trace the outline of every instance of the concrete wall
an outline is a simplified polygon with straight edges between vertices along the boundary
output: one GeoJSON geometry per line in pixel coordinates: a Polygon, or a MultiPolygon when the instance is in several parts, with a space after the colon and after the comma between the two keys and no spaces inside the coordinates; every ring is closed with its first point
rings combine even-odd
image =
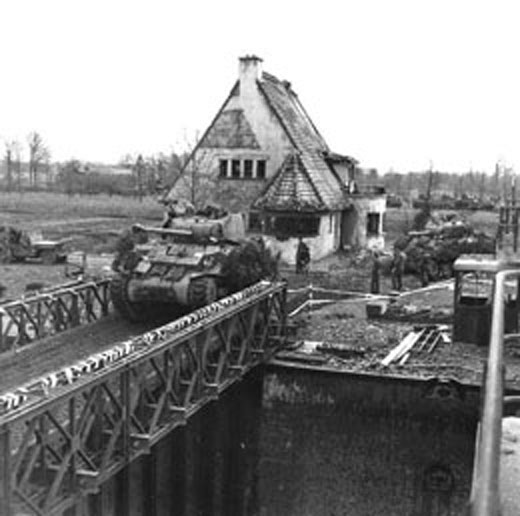
{"type": "Polygon", "coordinates": [[[382,249],[384,246],[384,214],[386,210],[386,196],[382,195],[354,195],[351,197],[353,208],[344,212],[343,229],[343,244],[352,247],[367,247],[371,249],[382,249]],[[369,213],[376,213],[380,214],[379,229],[377,234],[371,235],[367,235],[367,222],[369,213]]]}
{"type": "MultiPolygon", "coordinates": [[[[302,240],[308,245],[310,252],[311,260],[318,260],[332,253],[338,249],[340,237],[340,228],[341,212],[326,213],[320,217],[319,231],[319,235],[312,237],[306,237],[302,240]]],[[[263,235],[269,246],[273,251],[281,253],[281,259],[288,264],[295,265],[296,254],[299,238],[289,238],[284,240],[280,240],[271,235],[263,235]]]]}
{"type": "Polygon", "coordinates": [[[341,374],[279,369],[266,376],[264,383],[264,405],[260,447],[262,459],[259,471],[259,493],[269,493],[265,514],[285,516],[328,514],[351,514],[367,516],[450,516],[464,513],[470,490],[476,422],[478,416],[479,394],[476,389],[461,401],[430,399],[426,382],[414,382],[364,378],[341,374]]]}
{"type": "Polygon", "coordinates": [[[473,459],[475,431],[479,413],[480,389],[460,386],[457,397],[434,396],[434,384],[427,382],[310,371],[269,366],[264,376],[259,368],[191,418],[185,427],[177,428],[152,448],[150,455],[143,456],[102,486],[99,493],[82,503],[82,516],[194,516],[204,514],[219,516],[264,516],[338,515],[375,516],[450,516],[462,514],[469,496],[473,459]]]}

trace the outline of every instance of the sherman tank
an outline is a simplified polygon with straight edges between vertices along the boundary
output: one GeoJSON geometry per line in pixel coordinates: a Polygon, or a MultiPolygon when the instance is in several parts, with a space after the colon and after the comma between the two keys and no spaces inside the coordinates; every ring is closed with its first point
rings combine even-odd
{"type": "Polygon", "coordinates": [[[113,267],[115,275],[111,283],[111,294],[114,307],[126,319],[137,322],[158,318],[172,317],[203,306],[264,279],[276,276],[276,260],[261,239],[230,238],[225,230],[230,225],[218,220],[203,220],[195,218],[181,221],[170,227],[153,228],[136,225],[120,239],[113,267]]]}

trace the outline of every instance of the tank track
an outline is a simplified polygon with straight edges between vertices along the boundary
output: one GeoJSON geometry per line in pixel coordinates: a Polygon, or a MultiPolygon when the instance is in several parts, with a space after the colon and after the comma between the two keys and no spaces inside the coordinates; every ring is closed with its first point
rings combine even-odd
{"type": "Polygon", "coordinates": [[[140,303],[132,302],[128,296],[128,284],[130,277],[123,274],[117,274],[112,280],[110,284],[110,292],[113,305],[118,312],[126,319],[132,322],[145,322],[156,317],[156,313],[150,309],[150,307],[144,303],[140,303]]]}

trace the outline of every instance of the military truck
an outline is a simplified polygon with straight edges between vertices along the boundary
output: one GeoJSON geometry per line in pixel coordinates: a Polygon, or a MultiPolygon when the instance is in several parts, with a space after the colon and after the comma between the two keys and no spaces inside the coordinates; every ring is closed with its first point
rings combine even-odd
{"type": "Polygon", "coordinates": [[[12,226],[0,226],[0,263],[6,263],[23,262],[27,260],[36,260],[49,265],[66,261],[65,244],[67,239],[56,241],[44,239],[40,235],[31,237],[28,233],[12,226]]]}

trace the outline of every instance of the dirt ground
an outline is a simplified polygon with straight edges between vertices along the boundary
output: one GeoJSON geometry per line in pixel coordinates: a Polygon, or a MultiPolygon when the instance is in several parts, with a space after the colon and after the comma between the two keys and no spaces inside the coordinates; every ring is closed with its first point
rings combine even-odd
{"type": "MultiPolygon", "coordinates": [[[[296,338],[299,342],[303,341],[320,342],[326,345],[346,346],[352,350],[352,358],[345,358],[333,353],[321,353],[321,362],[325,366],[352,372],[371,372],[377,374],[423,378],[437,377],[454,379],[462,383],[476,385],[481,385],[483,371],[488,352],[488,348],[466,343],[440,343],[432,353],[412,351],[410,358],[404,365],[394,364],[383,366],[380,361],[411,331],[417,328],[416,324],[395,322],[367,318],[366,308],[367,300],[357,299],[347,299],[328,306],[303,311],[293,319],[298,329],[296,338]]],[[[397,298],[395,302],[400,305],[412,305],[418,308],[425,307],[453,311],[453,284],[439,289],[408,294],[397,298]]],[[[506,345],[506,388],[520,390],[520,343],[517,338],[506,345]]],[[[451,334],[451,325],[448,325],[447,334],[451,334]]],[[[306,343],[301,349],[305,353],[306,343]]]]}
{"type": "MultiPolygon", "coordinates": [[[[374,371],[385,374],[412,374],[422,376],[450,375],[462,381],[479,382],[485,353],[482,349],[442,345],[430,356],[415,356],[404,366],[380,367],[380,360],[414,327],[406,324],[367,320],[364,301],[343,300],[320,309],[302,313],[295,319],[299,327],[298,339],[345,344],[360,348],[362,352],[352,359],[348,360],[332,356],[326,357],[326,363],[356,371],[374,371]]],[[[162,208],[151,203],[144,205],[129,201],[99,200],[50,199],[46,201],[39,198],[15,199],[6,210],[0,211],[0,224],[11,224],[30,232],[39,231],[46,238],[56,239],[67,238],[66,250],[94,253],[112,252],[119,233],[136,222],[158,223],[162,215],[162,208]]],[[[370,286],[371,259],[369,253],[339,253],[312,264],[308,275],[296,275],[292,267],[282,266],[280,275],[288,281],[290,289],[312,286],[330,289],[366,293],[370,286]]],[[[2,299],[16,299],[24,294],[28,284],[35,282],[50,286],[68,281],[65,265],[48,266],[35,263],[0,265],[0,282],[5,288],[2,299]]],[[[419,294],[405,295],[421,286],[417,277],[405,275],[403,293],[398,302],[404,306],[411,305],[451,309],[453,292],[448,289],[419,294]]],[[[414,213],[404,210],[388,210],[386,242],[388,249],[402,230],[407,230],[414,213]]],[[[497,213],[469,213],[467,218],[491,230],[497,213]]],[[[381,294],[391,293],[391,278],[383,276],[381,280],[381,294]]],[[[520,366],[517,374],[515,369],[511,374],[520,381],[520,366]]]]}
{"type": "MultiPolygon", "coordinates": [[[[104,196],[91,196],[71,197],[63,195],[42,193],[38,194],[27,193],[21,196],[17,194],[1,194],[0,225],[13,225],[30,233],[39,232],[47,239],[68,239],[65,245],[67,252],[79,251],[91,253],[112,253],[119,234],[136,222],[156,224],[162,219],[163,207],[152,198],[140,202],[136,199],[104,196]]],[[[291,287],[296,288],[312,284],[320,287],[365,292],[369,290],[371,261],[368,253],[338,253],[312,264],[309,276],[297,276],[292,268],[286,266],[281,268],[281,275],[288,280],[291,287]]],[[[28,283],[39,282],[49,284],[67,282],[63,265],[45,266],[34,263],[29,265],[0,265],[0,282],[5,288],[3,298],[16,298],[23,294],[28,283]]],[[[404,231],[410,229],[415,211],[407,209],[388,209],[385,217],[386,245],[389,250],[394,240],[404,231]]],[[[458,212],[458,216],[465,218],[479,227],[492,233],[497,223],[497,214],[492,212],[458,212]]],[[[421,285],[415,276],[404,276],[404,289],[414,289],[421,285]]],[[[385,293],[391,290],[390,277],[381,277],[381,291],[385,293]]]]}

